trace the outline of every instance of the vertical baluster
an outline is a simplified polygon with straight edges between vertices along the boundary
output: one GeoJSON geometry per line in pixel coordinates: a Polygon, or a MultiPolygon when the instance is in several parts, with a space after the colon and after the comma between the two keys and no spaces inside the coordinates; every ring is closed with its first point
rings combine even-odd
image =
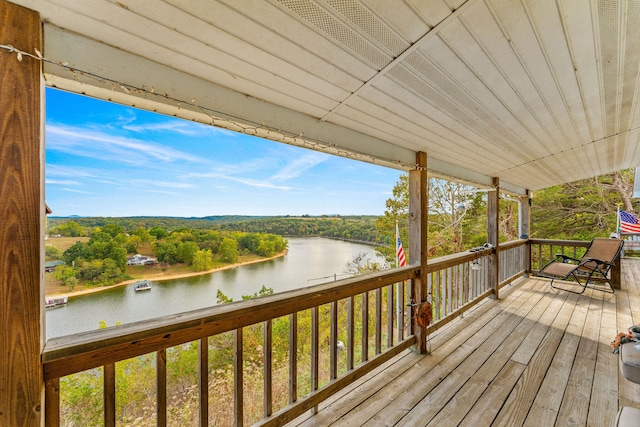
{"type": "Polygon", "coordinates": [[[394,285],[389,285],[387,288],[387,348],[393,347],[394,343],[394,327],[393,323],[394,315],[394,298],[395,300],[394,291],[394,285]]]}
{"type": "Polygon", "coordinates": [[[199,422],[201,427],[205,427],[208,426],[208,380],[208,337],[199,339],[198,343],[199,363],[198,362],[199,379],[198,383],[199,393],[199,422]]]}
{"type": "Polygon", "coordinates": [[[438,309],[439,317],[440,318],[444,317],[443,308],[443,298],[441,284],[440,274],[440,270],[439,270],[434,273],[434,279],[436,287],[437,301],[437,305],[438,309]]]}
{"type": "Polygon", "coordinates": [[[457,265],[452,267],[453,284],[455,291],[454,309],[458,309],[460,305],[460,301],[462,297],[462,281],[460,280],[459,269],[459,265],[457,265]]]}
{"type": "Polygon", "coordinates": [[[375,354],[377,355],[381,353],[382,349],[382,289],[377,287],[376,292],[376,316],[375,339],[375,354]]]}
{"type": "Polygon", "coordinates": [[[59,427],[60,423],[60,382],[59,377],[51,380],[46,381],[45,386],[45,427],[59,427]]]}
{"type": "Polygon", "coordinates": [[[338,327],[338,315],[337,302],[333,301],[330,305],[330,379],[333,380],[337,378],[338,366],[338,347],[337,343],[338,327]]]}
{"type": "Polygon", "coordinates": [[[455,311],[459,306],[462,293],[462,284],[460,280],[459,271],[459,265],[451,268],[453,288],[454,288],[454,296],[453,307],[455,311]]]}
{"type": "Polygon", "coordinates": [[[105,427],[115,427],[116,423],[116,408],[115,401],[116,403],[115,394],[115,363],[104,365],[103,369],[104,373],[103,377],[104,397],[104,415],[105,427]]]}
{"type": "Polygon", "coordinates": [[[454,287],[452,281],[451,267],[444,270],[444,282],[447,289],[447,310],[448,308],[447,315],[453,311],[454,291],[454,287]]]}
{"type": "Polygon", "coordinates": [[[264,398],[263,399],[264,417],[269,417],[272,413],[272,320],[270,319],[263,323],[263,349],[264,353],[263,355],[264,359],[263,364],[264,364],[263,393],[264,398]]]}
{"type": "Polygon", "coordinates": [[[235,426],[239,427],[243,426],[243,353],[243,328],[235,329],[234,344],[234,410],[235,426]]]}
{"type": "Polygon", "coordinates": [[[166,364],[166,349],[161,349],[156,352],[156,417],[157,421],[156,423],[158,427],[166,427],[167,423],[167,397],[166,364]]]}
{"type": "Polygon", "coordinates": [[[347,342],[346,346],[347,354],[347,358],[346,365],[347,371],[351,371],[354,366],[354,342],[355,344],[354,331],[355,327],[354,326],[355,321],[354,316],[354,296],[348,298],[347,317],[347,342]]]}
{"type": "Polygon", "coordinates": [[[297,312],[290,315],[289,344],[289,404],[297,401],[297,325],[297,312]]]}
{"type": "MultiPolygon", "coordinates": [[[[319,312],[318,307],[313,307],[311,310],[312,317],[311,340],[312,347],[311,362],[311,390],[312,392],[318,389],[319,381],[319,312]]],[[[314,414],[318,414],[318,408],[316,404],[313,409],[314,414]]]]}
{"type": "Polygon", "coordinates": [[[395,285],[397,289],[396,296],[397,325],[397,329],[398,341],[400,342],[404,340],[404,332],[405,318],[404,314],[405,310],[405,281],[404,281],[395,285]]]}
{"type": "Polygon", "coordinates": [[[362,344],[362,359],[361,359],[364,364],[368,359],[368,342],[369,328],[368,313],[369,297],[368,292],[362,293],[362,305],[361,309],[362,329],[362,338],[361,336],[362,344]]]}

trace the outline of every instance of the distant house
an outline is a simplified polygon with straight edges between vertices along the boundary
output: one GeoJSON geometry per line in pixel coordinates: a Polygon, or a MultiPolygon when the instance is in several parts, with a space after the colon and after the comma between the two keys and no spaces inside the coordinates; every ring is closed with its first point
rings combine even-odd
{"type": "Polygon", "coordinates": [[[138,265],[152,265],[157,264],[157,260],[155,257],[145,256],[138,254],[135,255],[130,257],[129,256],[127,261],[127,265],[131,266],[138,265]]]}
{"type": "Polygon", "coordinates": [[[52,272],[53,272],[58,265],[63,265],[66,263],[65,262],[61,260],[59,260],[55,261],[45,262],[45,266],[44,269],[45,273],[52,272]]]}

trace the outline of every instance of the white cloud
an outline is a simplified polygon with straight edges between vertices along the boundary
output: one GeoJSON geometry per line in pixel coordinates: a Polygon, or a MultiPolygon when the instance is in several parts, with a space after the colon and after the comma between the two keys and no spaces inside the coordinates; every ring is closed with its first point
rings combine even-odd
{"type": "Polygon", "coordinates": [[[62,191],[73,192],[73,193],[90,194],[94,194],[96,193],[85,191],[80,190],[76,189],[68,188],[63,188],[62,191]]]}
{"type": "Polygon", "coordinates": [[[286,165],[273,175],[269,180],[276,181],[284,181],[295,178],[303,174],[307,170],[325,161],[329,158],[329,155],[320,153],[308,153],[294,160],[286,165]]]}
{"type": "Polygon", "coordinates": [[[113,135],[101,131],[87,130],[87,128],[56,125],[47,125],[47,149],[79,156],[137,165],[148,164],[155,161],[167,162],[185,161],[195,163],[201,162],[200,158],[165,146],[136,139],[113,135]]]}
{"type": "Polygon", "coordinates": [[[52,185],[82,185],[79,181],[67,180],[46,179],[45,180],[45,184],[52,185]]]}

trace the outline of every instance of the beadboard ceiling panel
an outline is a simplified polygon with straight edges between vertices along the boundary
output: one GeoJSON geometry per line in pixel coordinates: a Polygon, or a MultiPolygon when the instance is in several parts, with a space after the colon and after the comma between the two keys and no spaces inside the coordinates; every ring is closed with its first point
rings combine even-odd
{"type": "Polygon", "coordinates": [[[283,142],[405,170],[414,168],[416,151],[426,151],[430,173],[487,187],[495,176],[507,192],[521,193],[640,165],[638,87],[640,72],[640,2],[617,0],[261,0],[13,0],[42,14],[45,39],[45,80],[49,85],[283,142]]]}

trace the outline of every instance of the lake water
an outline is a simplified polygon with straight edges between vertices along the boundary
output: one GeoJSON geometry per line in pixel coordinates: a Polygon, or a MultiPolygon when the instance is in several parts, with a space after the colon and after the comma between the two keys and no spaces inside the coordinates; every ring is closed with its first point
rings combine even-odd
{"type": "Polygon", "coordinates": [[[97,329],[101,321],[106,322],[107,326],[113,326],[118,322],[123,324],[208,307],[216,304],[218,289],[235,301],[241,300],[242,295],[251,295],[259,291],[263,285],[279,292],[317,284],[347,277],[346,266],[358,253],[365,253],[371,261],[382,261],[376,257],[374,246],[320,238],[288,238],[288,252],[286,256],[277,259],[193,277],[154,282],[150,291],[134,292],[133,285],[122,286],[96,293],[70,298],[67,305],[46,310],[46,339],[97,329]]]}

